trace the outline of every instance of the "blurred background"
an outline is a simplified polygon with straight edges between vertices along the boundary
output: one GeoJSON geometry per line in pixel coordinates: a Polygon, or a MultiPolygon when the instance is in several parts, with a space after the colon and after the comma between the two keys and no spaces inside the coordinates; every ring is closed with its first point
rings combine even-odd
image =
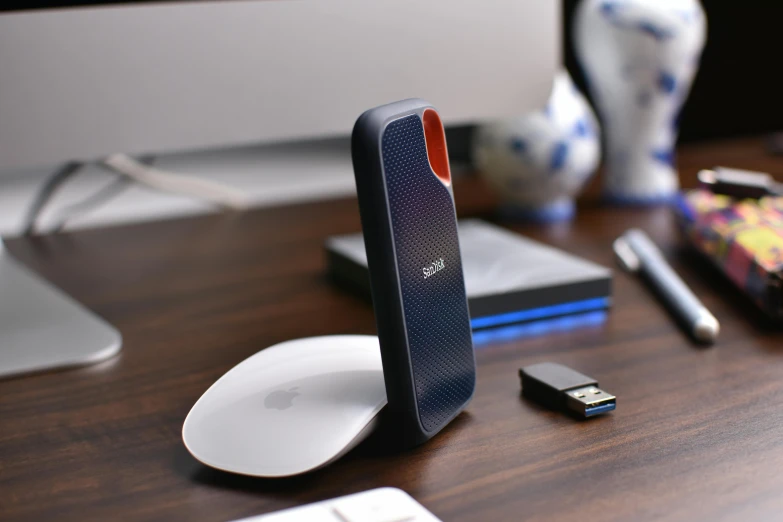
{"type": "MultiPolygon", "coordinates": [[[[181,88],[183,103],[157,119],[152,117],[145,132],[142,112],[166,105],[148,85],[170,81],[174,76],[162,70],[166,60],[188,55],[188,46],[236,30],[219,24],[209,27],[209,17],[240,8],[269,9],[302,2],[122,2],[98,1],[4,3],[0,8],[0,153],[0,234],[41,233],[212,211],[218,208],[267,205],[352,194],[353,188],[348,139],[349,123],[363,108],[416,93],[439,107],[448,125],[448,141],[454,169],[464,176],[475,175],[475,125],[501,118],[514,118],[545,107],[557,66],[563,62],[579,90],[592,102],[575,49],[574,28],[578,0],[543,7],[532,2],[496,2],[449,9],[428,53],[446,75],[411,84],[413,74],[399,76],[393,67],[352,70],[348,63],[366,63],[349,52],[383,64],[391,49],[380,35],[369,48],[388,54],[369,58],[362,44],[327,38],[340,31],[339,26],[318,26],[316,11],[350,12],[365,25],[377,9],[379,20],[389,15],[377,6],[363,12],[349,2],[303,2],[313,15],[314,37],[291,52],[300,57],[320,47],[314,43],[326,34],[330,52],[344,51],[337,67],[317,69],[316,60],[290,63],[290,77],[273,85],[278,70],[254,70],[253,60],[274,48],[277,54],[289,46],[278,46],[263,23],[255,33],[246,26],[235,31],[248,55],[207,56],[208,44],[194,51],[182,70],[192,74],[202,59],[207,67],[236,60],[247,72],[214,70],[205,75],[215,81],[196,95],[194,86],[174,85],[166,95],[181,88]],[[313,83],[290,95],[290,99],[312,99],[313,105],[297,111],[298,120],[288,127],[256,110],[280,105],[272,94],[307,78],[307,68],[329,79],[326,86],[313,83]],[[101,163],[105,154],[130,153],[137,169],[153,165],[165,174],[183,174],[188,180],[142,179],[101,163]],[[68,49],[80,24],[93,29],[106,21],[112,22],[80,44],[92,46],[83,58],[69,56],[68,49]],[[156,52],[153,41],[172,30],[159,65],[143,64],[156,52]],[[205,96],[240,100],[228,111],[202,103],[205,96]],[[94,78],[92,93],[73,93],[84,85],[72,77],[86,72],[94,78]],[[76,59],[83,71],[69,71],[60,58],[76,59]],[[338,99],[350,99],[332,111],[320,111],[338,99]],[[66,161],[81,161],[76,173],[68,172],[66,161]],[[253,81],[265,84],[252,101],[253,81]],[[100,119],[112,132],[97,132],[100,119]],[[219,82],[225,72],[237,82],[219,82]],[[43,128],[52,131],[35,143],[43,128]],[[129,132],[118,131],[132,119],[129,132]],[[192,32],[202,19],[202,33],[192,32]],[[240,81],[246,85],[240,94],[236,89],[240,81]],[[152,146],[155,135],[166,138],[152,146]],[[186,185],[184,197],[176,191],[186,185]]],[[[728,2],[702,3],[707,21],[707,38],[697,75],[681,117],[679,139],[683,142],[771,134],[781,129],[783,106],[778,100],[783,84],[777,68],[777,24],[783,14],[783,3],[753,0],[738,6],[728,2]]],[[[578,190],[584,176],[568,191],[578,190]]],[[[142,171],[141,177],[162,173],[142,171]]]]}
{"type": "MultiPolygon", "coordinates": [[[[680,134],[681,141],[688,142],[716,138],[755,135],[782,130],[783,124],[783,105],[779,99],[783,81],[775,62],[778,47],[776,33],[777,22],[783,15],[783,3],[772,0],[750,0],[740,5],[729,2],[701,2],[707,18],[707,42],[701,60],[701,65],[682,116],[680,134]]],[[[565,62],[576,83],[585,91],[584,76],[574,53],[573,29],[574,17],[579,0],[564,0],[564,14],[565,62]]]]}

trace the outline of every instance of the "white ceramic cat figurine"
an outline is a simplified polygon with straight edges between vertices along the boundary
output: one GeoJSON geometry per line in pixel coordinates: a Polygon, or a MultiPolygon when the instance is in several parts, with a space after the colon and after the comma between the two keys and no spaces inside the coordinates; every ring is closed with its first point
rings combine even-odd
{"type": "Polygon", "coordinates": [[[575,41],[577,53],[586,75],[589,89],[599,112],[606,141],[604,194],[608,199],[626,203],[646,204],[668,201],[678,189],[674,149],[678,131],[678,118],[691,86],[706,38],[706,20],[703,9],[697,0],[583,0],[578,8],[575,23],[575,41]]]}

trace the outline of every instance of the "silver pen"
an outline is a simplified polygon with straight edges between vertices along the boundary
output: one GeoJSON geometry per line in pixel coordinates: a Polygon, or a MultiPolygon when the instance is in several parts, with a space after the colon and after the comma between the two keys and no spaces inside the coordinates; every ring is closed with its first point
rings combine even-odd
{"type": "Polygon", "coordinates": [[[692,336],[698,341],[706,343],[714,342],[719,332],[719,323],[674,271],[667,262],[658,248],[644,232],[638,229],[630,229],[614,241],[613,249],[620,264],[626,271],[644,276],[670,307],[692,336]]]}

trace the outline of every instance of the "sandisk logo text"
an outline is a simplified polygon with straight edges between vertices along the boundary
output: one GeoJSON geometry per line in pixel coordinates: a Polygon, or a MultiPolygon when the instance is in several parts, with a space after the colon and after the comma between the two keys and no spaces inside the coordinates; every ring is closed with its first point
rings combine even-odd
{"type": "Polygon", "coordinates": [[[439,258],[441,259],[436,260],[428,266],[423,268],[424,278],[425,279],[434,275],[439,271],[445,269],[445,264],[443,258],[439,258]]]}

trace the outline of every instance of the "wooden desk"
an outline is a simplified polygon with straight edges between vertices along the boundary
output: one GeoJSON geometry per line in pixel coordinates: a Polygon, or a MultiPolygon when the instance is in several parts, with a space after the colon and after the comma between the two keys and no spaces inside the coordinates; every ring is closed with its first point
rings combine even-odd
{"type": "MultiPolygon", "coordinates": [[[[720,341],[713,348],[694,347],[637,279],[616,272],[613,310],[603,326],[479,347],[477,394],[466,412],[431,442],[404,454],[388,455],[369,442],[333,466],[302,478],[280,481],[245,478],[213,471],[197,463],[186,451],[180,439],[181,424],[193,403],[222,373],[261,348],[292,338],[326,334],[375,332],[369,303],[333,287],[324,276],[323,238],[360,230],[356,201],[351,199],[254,211],[234,216],[207,216],[8,242],[16,255],[116,325],[125,337],[121,356],[95,367],[0,382],[0,520],[229,520],[376,487],[393,485],[409,492],[443,520],[780,520],[783,515],[783,335],[762,321],[746,300],[708,265],[677,250],[673,220],[665,209],[607,209],[585,202],[574,224],[514,227],[521,232],[611,267],[610,242],[630,225],[644,227],[664,247],[677,269],[723,323],[720,341]],[[616,413],[582,423],[521,400],[517,368],[546,360],[562,362],[598,378],[603,387],[619,396],[616,413]]],[[[689,185],[697,168],[718,163],[780,171],[781,160],[764,156],[759,140],[747,140],[683,148],[680,166],[689,185]]],[[[455,187],[462,215],[485,215],[493,200],[479,186],[465,182],[455,187]]]]}

